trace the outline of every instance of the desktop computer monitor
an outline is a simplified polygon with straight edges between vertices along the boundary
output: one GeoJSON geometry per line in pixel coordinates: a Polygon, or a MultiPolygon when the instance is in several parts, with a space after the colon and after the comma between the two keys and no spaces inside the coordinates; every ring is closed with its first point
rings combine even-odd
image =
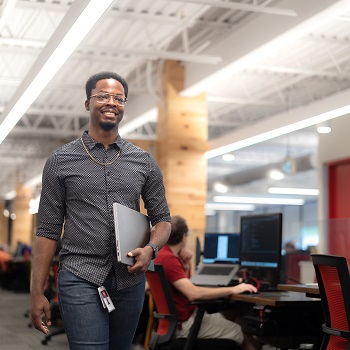
{"type": "Polygon", "coordinates": [[[203,263],[239,263],[239,245],[240,233],[205,233],[204,238],[204,242],[203,263]]]}
{"type": "Polygon", "coordinates": [[[240,260],[241,268],[246,270],[250,277],[254,277],[261,282],[261,288],[266,285],[266,289],[272,289],[276,288],[280,278],[281,262],[282,227],[282,213],[270,213],[268,214],[242,216],[240,224],[241,228],[240,247],[240,260]]]}

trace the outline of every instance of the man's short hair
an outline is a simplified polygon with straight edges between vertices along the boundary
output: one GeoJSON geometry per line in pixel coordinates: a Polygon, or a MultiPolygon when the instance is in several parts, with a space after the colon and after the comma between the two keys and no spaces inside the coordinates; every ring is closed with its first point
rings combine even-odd
{"type": "Polygon", "coordinates": [[[113,79],[119,81],[122,85],[124,89],[125,98],[127,98],[128,94],[128,85],[125,79],[120,76],[119,74],[112,72],[111,72],[105,71],[107,72],[102,72],[92,75],[87,81],[85,87],[86,92],[86,96],[88,99],[91,95],[93,89],[96,88],[97,82],[101,80],[108,79],[113,79]]]}
{"type": "Polygon", "coordinates": [[[168,240],[168,245],[175,245],[181,242],[183,238],[183,235],[187,235],[188,231],[188,227],[186,222],[184,218],[180,216],[173,216],[171,219],[171,231],[170,236],[168,240]]]}

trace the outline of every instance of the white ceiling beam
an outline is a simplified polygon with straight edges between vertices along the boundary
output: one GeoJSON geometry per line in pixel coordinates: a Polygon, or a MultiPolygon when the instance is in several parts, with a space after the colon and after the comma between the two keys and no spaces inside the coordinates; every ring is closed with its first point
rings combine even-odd
{"type": "Polygon", "coordinates": [[[213,7],[229,9],[234,10],[239,10],[243,11],[261,13],[278,15],[285,16],[297,16],[297,12],[294,10],[282,8],[269,7],[258,5],[242,3],[234,2],[221,1],[205,0],[166,0],[169,1],[174,1],[199,4],[205,5],[209,5],[213,7]]]}
{"type": "Polygon", "coordinates": [[[19,0],[17,6],[26,9],[41,10],[42,9],[46,11],[58,11],[65,12],[69,9],[69,5],[63,4],[60,2],[50,2],[52,3],[41,1],[35,1],[19,0]]]}
{"type": "Polygon", "coordinates": [[[60,137],[65,137],[63,138],[72,137],[80,137],[83,131],[85,131],[85,128],[80,128],[82,129],[75,130],[71,128],[64,129],[62,128],[47,128],[49,127],[43,128],[29,128],[18,126],[17,126],[13,129],[11,134],[16,135],[27,135],[30,130],[30,135],[37,136],[50,136],[55,138],[60,137]]]}
{"type": "Polygon", "coordinates": [[[344,73],[331,72],[323,70],[315,70],[299,68],[290,67],[286,67],[274,65],[255,64],[251,66],[246,70],[257,70],[282,74],[300,75],[309,76],[313,76],[333,78],[340,79],[350,79],[350,73],[344,73]]]}
{"type": "Polygon", "coordinates": [[[210,102],[214,102],[226,104],[230,104],[245,105],[249,104],[250,105],[257,105],[272,106],[281,105],[275,101],[261,99],[255,98],[240,98],[230,97],[216,96],[212,96],[208,95],[207,97],[207,101],[210,102]]]}
{"type": "MultiPolygon", "coordinates": [[[[350,88],[339,93],[315,102],[309,105],[293,109],[287,112],[276,115],[272,117],[240,129],[239,131],[231,132],[209,142],[209,150],[211,151],[230,144],[238,144],[243,141],[259,135],[297,123],[311,117],[322,114],[329,111],[344,107],[349,105],[350,88]]],[[[238,147],[235,149],[239,149],[243,147],[238,147]]]]}
{"type": "MultiPolygon", "coordinates": [[[[107,17],[114,17],[117,15],[123,18],[123,20],[135,20],[147,22],[152,21],[150,22],[168,23],[166,24],[180,22],[181,18],[174,16],[167,16],[160,14],[155,15],[148,13],[143,12],[139,13],[131,11],[123,11],[115,7],[109,10],[107,17]]],[[[69,8],[69,5],[62,4],[57,2],[53,3],[41,2],[31,2],[20,0],[22,1],[18,1],[18,5],[22,8],[28,8],[37,10],[66,12],[69,8]]]]}
{"type": "Polygon", "coordinates": [[[39,49],[43,48],[46,44],[46,41],[40,40],[34,40],[18,38],[11,38],[1,37],[0,40],[0,45],[4,46],[5,49],[8,46],[13,47],[17,47],[30,48],[39,49]]]}
{"type": "MultiPolygon", "coordinates": [[[[114,61],[130,61],[130,57],[126,58],[120,57],[121,55],[142,57],[145,60],[157,60],[161,59],[170,60],[175,60],[187,62],[206,64],[217,64],[221,62],[221,57],[217,55],[201,55],[171,51],[155,50],[130,50],[119,48],[114,52],[112,51],[110,47],[93,47],[85,46],[79,48],[78,53],[74,54],[73,57],[78,56],[83,57],[87,60],[91,59],[92,60],[98,59],[103,60],[110,59],[114,61]],[[106,52],[110,53],[106,57],[106,52]],[[99,53],[99,51],[104,53],[99,53]]],[[[0,45],[16,47],[31,48],[39,49],[45,47],[47,41],[32,40],[13,38],[0,38],[0,45]]]]}
{"type": "MultiPolygon", "coordinates": [[[[305,79],[305,75],[298,74],[293,77],[294,78],[285,79],[279,83],[270,86],[270,88],[266,88],[261,91],[255,95],[257,100],[262,100],[269,97],[277,91],[282,91],[287,88],[295,85],[301,82],[305,79]]],[[[234,111],[241,107],[239,104],[225,104],[227,105],[217,110],[221,112],[220,115],[225,115],[234,111]]],[[[349,55],[350,54],[346,53],[340,57],[338,55],[338,59],[340,62],[344,62],[349,59],[349,55]]],[[[323,71],[331,68],[332,64],[328,63],[327,65],[322,67],[323,71]]],[[[314,65],[319,63],[314,61],[314,65]]],[[[249,68],[246,70],[249,70],[250,66],[249,68]]],[[[341,78],[344,79],[346,78],[341,78]]],[[[314,101],[309,101],[312,102],[314,101]]]]}
{"type": "MultiPolygon", "coordinates": [[[[134,49],[130,50],[121,48],[119,48],[114,51],[109,47],[86,46],[79,48],[79,52],[94,52],[94,55],[90,56],[93,60],[99,51],[104,53],[103,58],[106,59],[106,52],[110,52],[108,56],[114,59],[119,59],[115,55],[135,56],[143,59],[144,60],[157,60],[161,59],[168,60],[174,60],[187,62],[207,64],[211,64],[215,65],[221,62],[222,58],[217,55],[202,55],[161,50],[154,49],[150,50],[140,50],[134,49]]],[[[128,59],[130,60],[130,56],[128,59]]]]}
{"type": "Polygon", "coordinates": [[[0,33],[1,33],[6,24],[8,17],[10,16],[16,5],[17,0],[3,0],[0,4],[0,33]]]}
{"type": "MultiPolygon", "coordinates": [[[[261,16],[243,26],[239,27],[223,40],[217,43],[211,45],[201,54],[212,55],[220,55],[222,58],[222,62],[215,66],[203,66],[200,70],[195,67],[193,63],[185,63],[185,69],[186,70],[184,95],[192,96],[202,92],[215,81],[219,81],[228,74],[232,75],[240,72],[262,59],[276,50],[287,46],[296,40],[342,13],[349,5],[348,0],[339,0],[335,4],[333,0],[293,0],[293,6],[298,13],[298,17],[276,17],[273,22],[269,17],[261,16]],[[259,33],[259,35],[252,36],[252,33],[259,33]]],[[[291,3],[285,0],[281,2],[281,5],[291,3]]]]}

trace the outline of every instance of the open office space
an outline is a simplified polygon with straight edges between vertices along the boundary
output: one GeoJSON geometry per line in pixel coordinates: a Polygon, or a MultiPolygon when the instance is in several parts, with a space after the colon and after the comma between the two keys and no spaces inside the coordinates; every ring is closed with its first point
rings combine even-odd
{"type": "Polygon", "coordinates": [[[298,250],[315,249],[319,252],[347,256],[350,236],[349,210],[350,118],[350,56],[348,46],[350,34],[348,0],[220,1],[194,0],[111,0],[39,1],[8,0],[0,3],[0,244],[12,255],[30,252],[35,231],[43,165],[50,153],[65,143],[78,138],[88,127],[88,115],[84,107],[85,96],[84,85],[89,76],[100,71],[115,71],[125,77],[129,85],[129,95],[120,129],[121,136],[153,154],[162,170],[171,214],[185,216],[191,231],[188,244],[195,251],[197,237],[203,247],[205,233],[240,233],[240,217],[252,214],[283,213],[282,246],[291,240],[298,250]],[[317,127],[330,127],[331,133],[317,133],[317,127]]]}

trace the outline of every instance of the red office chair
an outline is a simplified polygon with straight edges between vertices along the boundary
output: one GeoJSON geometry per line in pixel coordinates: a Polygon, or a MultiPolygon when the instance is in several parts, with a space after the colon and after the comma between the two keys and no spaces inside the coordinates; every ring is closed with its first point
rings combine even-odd
{"type": "Polygon", "coordinates": [[[350,333],[349,329],[350,321],[350,282],[349,271],[346,259],[343,257],[330,255],[312,254],[311,256],[315,270],[317,280],[319,287],[325,322],[322,326],[324,335],[321,347],[321,350],[335,350],[350,349],[350,333]]]}
{"type": "Polygon", "coordinates": [[[153,313],[156,325],[155,330],[153,331],[149,345],[149,350],[181,350],[204,349],[218,350],[225,349],[242,349],[235,341],[227,339],[197,339],[198,334],[204,313],[208,306],[219,303],[215,301],[194,303],[198,306],[197,314],[188,338],[175,338],[175,334],[178,324],[178,318],[171,290],[162,265],[155,264],[155,272],[147,271],[146,276],[155,305],[157,311],[153,313]]]}

